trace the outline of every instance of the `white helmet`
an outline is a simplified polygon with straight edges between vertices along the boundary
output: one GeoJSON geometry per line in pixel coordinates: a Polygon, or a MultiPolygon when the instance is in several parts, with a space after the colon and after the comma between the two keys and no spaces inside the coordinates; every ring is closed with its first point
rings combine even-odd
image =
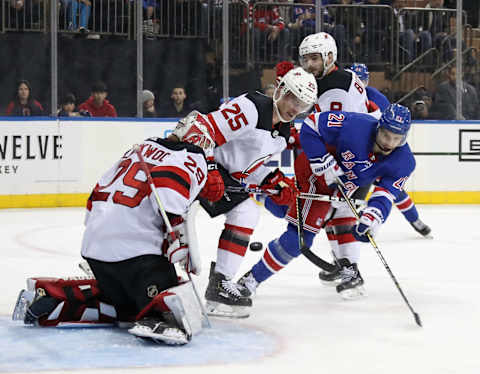
{"type": "Polygon", "coordinates": [[[278,102],[289,92],[293,94],[297,100],[296,100],[295,105],[298,109],[298,113],[308,112],[315,103],[317,99],[317,95],[318,89],[316,80],[313,74],[306,72],[302,67],[297,67],[287,72],[280,80],[274,92],[273,98],[275,110],[276,110],[279,117],[282,122],[289,122],[295,119],[284,119],[280,113],[278,106],[278,102]]]}
{"type": "Polygon", "coordinates": [[[179,120],[173,132],[173,134],[181,141],[196,145],[207,151],[211,150],[215,147],[214,134],[213,128],[200,112],[194,110],[185,117],[179,120]]]}
{"type": "Polygon", "coordinates": [[[299,47],[300,62],[305,69],[303,56],[310,54],[317,53],[321,55],[324,63],[324,68],[322,77],[326,74],[327,70],[334,65],[337,60],[337,48],[335,40],[330,34],[323,32],[319,32],[321,33],[311,34],[304,38],[299,47]],[[331,63],[328,63],[328,57],[329,53],[332,53],[333,59],[331,63]]]}

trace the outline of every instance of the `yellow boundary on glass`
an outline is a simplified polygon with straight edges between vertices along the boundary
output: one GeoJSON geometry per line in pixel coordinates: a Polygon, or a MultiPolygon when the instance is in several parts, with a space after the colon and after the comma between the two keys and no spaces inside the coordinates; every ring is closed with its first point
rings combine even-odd
{"type": "MultiPolygon", "coordinates": [[[[15,208],[37,208],[60,207],[85,207],[89,194],[39,194],[17,195],[0,195],[0,209],[15,208]]],[[[449,191],[445,192],[439,191],[418,191],[408,193],[416,204],[480,204],[480,191],[449,191]]]]}

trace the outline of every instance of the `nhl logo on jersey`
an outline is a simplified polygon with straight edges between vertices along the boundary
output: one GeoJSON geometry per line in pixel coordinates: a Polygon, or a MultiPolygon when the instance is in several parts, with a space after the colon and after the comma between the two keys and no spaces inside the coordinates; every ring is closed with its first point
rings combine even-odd
{"type": "Polygon", "coordinates": [[[159,292],[157,286],[155,285],[151,285],[147,287],[147,295],[149,298],[153,298],[158,295],[159,292]]]}

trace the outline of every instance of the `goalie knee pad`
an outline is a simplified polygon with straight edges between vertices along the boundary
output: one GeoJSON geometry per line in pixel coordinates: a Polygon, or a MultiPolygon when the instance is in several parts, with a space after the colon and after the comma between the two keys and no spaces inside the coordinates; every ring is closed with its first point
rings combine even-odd
{"type": "Polygon", "coordinates": [[[202,318],[201,307],[194,293],[192,283],[188,281],[184,283],[166,290],[157,295],[136,317],[136,321],[153,316],[162,316],[165,321],[169,324],[174,324],[184,331],[189,336],[194,335],[200,332],[202,328],[202,318]]]}
{"type": "Polygon", "coordinates": [[[99,300],[100,292],[97,286],[97,282],[95,278],[75,277],[63,279],[61,278],[40,278],[27,278],[27,290],[21,292],[14,311],[13,319],[23,319],[25,324],[37,324],[41,326],[55,326],[62,324],[72,323],[85,325],[91,323],[95,324],[102,323],[111,323],[115,322],[117,315],[114,307],[99,300]]]}

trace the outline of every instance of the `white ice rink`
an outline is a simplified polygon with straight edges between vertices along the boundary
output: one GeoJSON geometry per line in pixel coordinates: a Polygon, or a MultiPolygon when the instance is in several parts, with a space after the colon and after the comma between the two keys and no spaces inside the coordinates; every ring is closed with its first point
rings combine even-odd
{"type": "MultiPolygon", "coordinates": [[[[413,307],[421,316],[424,328],[417,327],[411,314],[376,254],[369,244],[365,245],[360,265],[368,295],[365,299],[348,302],[341,299],[333,289],[321,285],[317,277],[318,270],[304,258],[300,257],[259,287],[250,318],[236,321],[213,320],[214,329],[197,337],[190,346],[172,348],[155,345],[146,345],[129,335],[105,330],[47,331],[43,329],[30,329],[8,320],[19,290],[25,287],[25,279],[30,276],[64,276],[82,274],[78,268],[84,210],[79,208],[21,210],[0,210],[1,267],[0,276],[0,372],[40,372],[39,367],[51,373],[64,373],[68,371],[57,367],[66,338],[78,340],[78,355],[69,356],[71,371],[90,373],[220,373],[274,373],[437,374],[480,374],[480,225],[480,206],[423,206],[418,207],[423,220],[432,227],[433,240],[422,239],[395,209],[377,238],[379,247],[413,307]],[[110,350],[121,347],[116,358],[110,350]],[[99,355],[106,350],[111,356],[99,355]],[[107,340],[112,337],[112,348],[107,340]]],[[[202,210],[198,215],[197,223],[203,256],[204,271],[196,281],[202,296],[206,287],[209,262],[215,258],[218,237],[223,225],[223,217],[211,221],[202,210]]],[[[261,222],[251,240],[266,243],[283,232],[286,223],[263,211],[261,222]]],[[[328,245],[322,232],[313,245],[323,257],[329,258],[328,245]]],[[[248,252],[239,276],[256,262],[261,252],[248,252]]]]}

